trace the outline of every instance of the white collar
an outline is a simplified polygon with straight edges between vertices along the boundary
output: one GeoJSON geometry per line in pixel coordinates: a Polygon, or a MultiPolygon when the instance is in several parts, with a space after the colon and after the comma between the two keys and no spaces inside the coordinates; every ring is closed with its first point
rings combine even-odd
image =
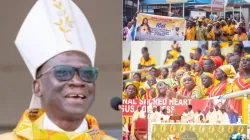
{"type": "MultiPolygon", "coordinates": [[[[45,129],[57,131],[63,132],[67,132],[65,131],[64,130],[60,128],[55,124],[48,118],[47,114],[45,114],[45,117],[43,123],[43,128],[45,129]]],[[[86,120],[87,119],[83,119],[83,120],[80,126],[75,130],[73,132],[79,133],[84,132],[88,130],[88,124],[86,120]]]]}

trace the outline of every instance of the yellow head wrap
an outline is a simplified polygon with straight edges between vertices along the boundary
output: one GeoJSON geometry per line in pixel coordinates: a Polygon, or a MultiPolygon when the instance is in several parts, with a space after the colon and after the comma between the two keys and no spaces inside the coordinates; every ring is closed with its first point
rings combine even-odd
{"type": "Polygon", "coordinates": [[[195,51],[197,48],[198,47],[194,46],[190,49],[190,53],[195,53],[195,51]]]}
{"type": "Polygon", "coordinates": [[[250,54],[247,54],[243,57],[246,58],[250,58],[250,54]]]}
{"type": "Polygon", "coordinates": [[[123,63],[125,67],[129,67],[130,65],[130,60],[123,60],[123,63]]]}
{"type": "Polygon", "coordinates": [[[236,72],[233,66],[231,65],[223,65],[219,67],[227,76],[229,78],[234,78],[236,76],[236,72]]]}
{"type": "Polygon", "coordinates": [[[197,20],[200,22],[204,21],[200,18],[197,20]]]}
{"type": "Polygon", "coordinates": [[[181,72],[185,73],[186,71],[182,69],[178,69],[175,74],[175,76],[176,78],[178,74],[179,75],[181,72]]]}
{"type": "Polygon", "coordinates": [[[140,86],[139,89],[143,89],[143,90],[147,91],[148,88],[144,86],[140,86]]]}
{"type": "Polygon", "coordinates": [[[178,52],[174,50],[170,50],[172,51],[169,51],[169,53],[172,57],[173,55],[173,59],[177,59],[178,57],[178,52]]]}
{"type": "Polygon", "coordinates": [[[212,79],[213,79],[213,75],[212,74],[207,72],[204,72],[201,74],[211,78],[212,79]]]}
{"type": "Polygon", "coordinates": [[[183,82],[183,78],[184,79],[189,77],[192,78],[192,79],[195,83],[196,79],[195,81],[195,75],[191,72],[185,72],[183,76],[181,81],[183,82]]]}
{"type": "Polygon", "coordinates": [[[155,84],[151,87],[151,89],[155,89],[156,95],[157,96],[158,95],[158,91],[156,87],[157,85],[157,83],[155,84]]]}
{"type": "Polygon", "coordinates": [[[123,91],[122,97],[123,99],[127,99],[127,97],[126,90],[129,85],[134,85],[135,86],[137,91],[136,92],[136,96],[139,100],[140,99],[140,95],[138,94],[139,92],[139,83],[134,81],[132,82],[130,82],[126,83],[124,93],[123,91]]]}

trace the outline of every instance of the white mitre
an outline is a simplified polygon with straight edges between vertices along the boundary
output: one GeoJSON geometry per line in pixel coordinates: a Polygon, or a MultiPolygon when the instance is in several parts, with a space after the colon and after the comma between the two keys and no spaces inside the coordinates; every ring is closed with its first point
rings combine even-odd
{"type": "MultiPolygon", "coordinates": [[[[68,51],[78,51],[83,52],[88,55],[91,61],[93,66],[94,66],[96,47],[96,43],[94,35],[86,17],[73,1],[69,0],[38,0],[29,13],[20,29],[16,39],[15,43],[29,70],[33,78],[36,79],[36,73],[38,68],[47,61],[53,57],[61,53],[68,51]]],[[[33,95],[30,105],[30,108],[41,108],[40,98],[33,95]]]]}

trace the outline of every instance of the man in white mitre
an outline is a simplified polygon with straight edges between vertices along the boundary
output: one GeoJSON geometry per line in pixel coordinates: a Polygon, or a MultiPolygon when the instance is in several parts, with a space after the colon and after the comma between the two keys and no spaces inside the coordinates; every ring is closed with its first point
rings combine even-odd
{"type": "Polygon", "coordinates": [[[95,96],[99,96],[95,92],[95,83],[97,79],[98,70],[94,65],[96,46],[95,38],[91,28],[85,16],[73,1],[69,0],[38,0],[33,7],[26,18],[16,38],[15,43],[33,78],[32,88],[33,96],[31,101],[30,108],[25,111],[22,116],[13,132],[0,135],[0,140],[70,140],[110,140],[114,139],[99,129],[99,125],[94,116],[87,113],[94,102],[95,96]]]}

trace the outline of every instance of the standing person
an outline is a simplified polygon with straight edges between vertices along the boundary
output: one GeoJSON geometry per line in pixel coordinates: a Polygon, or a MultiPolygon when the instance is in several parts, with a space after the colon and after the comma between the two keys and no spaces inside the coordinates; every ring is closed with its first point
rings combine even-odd
{"type": "Polygon", "coordinates": [[[186,39],[184,40],[194,41],[195,39],[196,32],[196,28],[194,22],[192,21],[188,21],[187,26],[188,26],[186,32],[186,39]]]}
{"type": "Polygon", "coordinates": [[[237,28],[236,30],[235,25],[232,24],[232,19],[228,19],[227,23],[228,22],[229,38],[230,42],[232,40],[235,33],[237,33],[237,28]]]}
{"type": "Polygon", "coordinates": [[[215,40],[215,36],[213,28],[213,25],[212,24],[208,24],[207,29],[207,40],[210,41],[214,41],[215,40]]]}
{"type": "Polygon", "coordinates": [[[26,18],[17,36],[15,43],[29,70],[33,78],[32,89],[33,95],[29,109],[25,111],[13,132],[0,135],[0,139],[8,140],[27,139],[73,139],[71,140],[99,139],[110,140],[115,139],[106,135],[103,131],[99,130],[99,126],[97,121],[93,116],[88,114],[88,111],[94,102],[95,98],[95,81],[97,80],[98,70],[94,65],[94,61],[96,49],[96,43],[94,35],[86,18],[78,7],[71,1],[63,1],[62,5],[65,9],[65,13],[68,17],[69,21],[73,20],[75,24],[71,24],[75,29],[68,27],[61,27],[65,30],[69,30],[70,34],[61,31],[54,23],[58,21],[58,9],[54,5],[53,1],[38,0],[26,18]]]}
{"type": "Polygon", "coordinates": [[[215,40],[218,41],[219,41],[223,38],[221,38],[222,34],[222,31],[220,27],[221,25],[219,21],[217,21],[215,25],[214,32],[215,36],[215,40]]]}
{"type": "Polygon", "coordinates": [[[230,124],[229,116],[228,115],[224,107],[223,109],[222,107],[221,112],[222,112],[221,121],[222,124],[230,124]]]}
{"type": "Polygon", "coordinates": [[[221,21],[222,29],[221,27],[222,35],[222,41],[228,41],[229,39],[229,29],[227,24],[225,20],[223,20],[221,21]]]}
{"type": "Polygon", "coordinates": [[[202,20],[200,17],[198,20],[198,26],[196,26],[196,40],[200,41],[205,40],[206,40],[206,29],[202,24],[202,20]]]}
{"type": "Polygon", "coordinates": [[[195,116],[193,109],[192,110],[192,105],[188,105],[188,111],[189,121],[187,122],[192,123],[194,122],[194,114],[195,116]]]}
{"type": "Polygon", "coordinates": [[[238,27],[237,30],[237,34],[235,34],[232,40],[233,41],[247,41],[248,39],[247,35],[245,35],[247,34],[242,32],[243,28],[242,27],[238,27]]]}
{"type": "Polygon", "coordinates": [[[124,30],[123,32],[124,38],[126,41],[132,41],[133,40],[132,36],[132,32],[133,28],[132,29],[133,25],[133,22],[129,22],[127,25],[127,26],[124,30]]]}

